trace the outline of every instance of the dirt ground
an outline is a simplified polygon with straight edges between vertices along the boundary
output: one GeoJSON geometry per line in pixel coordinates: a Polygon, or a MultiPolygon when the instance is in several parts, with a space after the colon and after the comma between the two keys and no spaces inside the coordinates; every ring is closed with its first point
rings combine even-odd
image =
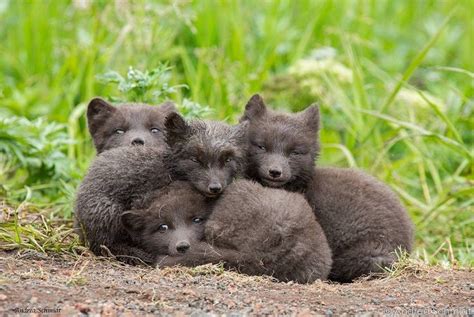
{"type": "Polygon", "coordinates": [[[0,251],[0,315],[31,313],[57,313],[63,315],[82,314],[112,316],[121,314],[130,315],[156,314],[167,315],[220,315],[225,314],[234,316],[249,315],[286,315],[309,316],[317,314],[339,316],[344,313],[350,315],[359,314],[364,316],[393,315],[429,315],[474,316],[474,272],[470,270],[446,270],[430,267],[410,268],[396,276],[373,279],[363,279],[351,284],[333,284],[319,281],[309,285],[301,285],[293,283],[278,283],[267,277],[251,277],[232,272],[227,272],[218,266],[205,266],[191,269],[179,268],[158,269],[124,265],[115,261],[87,256],[74,257],[66,255],[47,256],[36,252],[17,253],[0,251]]]}

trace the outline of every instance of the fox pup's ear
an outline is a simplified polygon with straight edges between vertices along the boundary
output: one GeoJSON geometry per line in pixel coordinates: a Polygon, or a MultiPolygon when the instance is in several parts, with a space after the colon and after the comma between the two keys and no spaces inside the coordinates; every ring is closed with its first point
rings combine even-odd
{"type": "Polygon", "coordinates": [[[310,129],[316,132],[319,130],[320,122],[319,106],[316,104],[312,104],[307,108],[303,111],[299,113],[299,115],[305,125],[310,129]]]}
{"type": "Polygon", "coordinates": [[[183,118],[179,114],[175,112],[171,112],[165,119],[166,136],[166,141],[168,145],[172,145],[178,142],[185,141],[190,131],[190,127],[183,118]]]}
{"type": "Polygon", "coordinates": [[[98,97],[92,99],[89,103],[87,111],[87,119],[89,131],[92,136],[95,135],[99,127],[103,126],[105,122],[117,109],[110,104],[106,101],[98,97]]]}
{"type": "Polygon", "coordinates": [[[177,112],[177,110],[176,106],[173,102],[169,101],[167,101],[165,102],[159,106],[159,109],[165,113],[177,112]]]}
{"type": "Polygon", "coordinates": [[[249,123],[250,122],[246,120],[241,122],[237,125],[233,126],[233,137],[238,140],[239,143],[246,143],[247,141],[247,134],[249,123]]]}
{"type": "Polygon", "coordinates": [[[144,210],[135,210],[131,211],[125,211],[125,212],[121,214],[121,221],[124,228],[130,233],[136,233],[144,230],[146,226],[147,220],[145,216],[146,211],[144,210]]]}
{"type": "Polygon", "coordinates": [[[247,120],[251,121],[252,120],[260,118],[260,117],[266,113],[266,106],[262,98],[259,94],[254,94],[250,99],[246,105],[244,114],[240,120],[240,122],[247,120]]]}

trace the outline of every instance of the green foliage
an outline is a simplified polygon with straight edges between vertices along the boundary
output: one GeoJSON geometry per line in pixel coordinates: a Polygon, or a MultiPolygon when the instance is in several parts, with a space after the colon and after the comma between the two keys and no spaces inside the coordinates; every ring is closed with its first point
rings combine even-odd
{"type": "Polygon", "coordinates": [[[208,117],[214,113],[213,109],[206,105],[202,105],[196,102],[194,102],[186,98],[184,98],[182,102],[179,106],[179,111],[183,114],[185,118],[204,118],[208,117]]]}
{"type": "Polygon", "coordinates": [[[13,117],[8,118],[0,118],[0,152],[6,155],[10,163],[26,170],[26,178],[25,183],[30,184],[35,183],[44,179],[67,176],[69,172],[67,169],[68,162],[63,152],[67,145],[71,142],[67,137],[65,129],[65,125],[53,122],[49,123],[43,118],[36,119],[31,121],[25,118],[13,117]]]}
{"type": "Polygon", "coordinates": [[[124,102],[132,100],[137,102],[150,103],[155,103],[161,101],[172,94],[176,93],[178,89],[188,87],[185,85],[181,85],[169,86],[169,79],[170,75],[169,70],[172,68],[164,64],[160,64],[158,67],[150,71],[143,72],[132,67],[129,67],[126,78],[122,77],[117,71],[110,71],[97,77],[99,81],[106,84],[113,83],[118,84],[118,90],[123,93],[126,99],[121,100],[116,97],[111,98],[116,101],[120,101],[124,102]]]}
{"type": "MultiPolygon", "coordinates": [[[[171,68],[165,64],[161,64],[151,71],[147,71],[143,72],[132,67],[129,67],[126,78],[122,76],[116,71],[109,71],[102,75],[97,76],[97,79],[104,84],[116,84],[119,92],[122,93],[123,97],[112,96],[110,99],[117,102],[123,102],[132,101],[152,104],[156,104],[164,101],[172,95],[177,93],[181,88],[187,88],[187,85],[177,85],[169,86],[171,68]]],[[[213,112],[209,106],[199,104],[188,99],[185,97],[179,107],[180,112],[187,118],[201,118],[210,116],[213,112]]]]}
{"type": "MultiPolygon", "coordinates": [[[[474,67],[472,39],[474,35],[474,2],[469,0],[421,1],[238,1],[176,1],[172,3],[156,1],[44,1],[8,1],[0,7],[0,125],[0,194],[9,205],[29,204],[31,213],[46,212],[60,222],[71,217],[71,205],[75,189],[94,153],[84,119],[85,104],[94,96],[114,97],[117,101],[159,103],[168,98],[174,100],[187,117],[210,117],[235,123],[248,99],[254,92],[262,92],[266,100],[275,107],[297,112],[315,101],[320,105],[323,128],[320,135],[323,147],[319,165],[349,166],[364,169],[386,182],[400,195],[417,227],[417,258],[427,262],[473,265],[474,201],[473,127],[474,123],[474,67]]],[[[25,228],[26,224],[20,223],[14,228],[25,228]]],[[[0,240],[19,241],[6,238],[5,233],[0,240]]],[[[23,242],[22,247],[34,247],[23,242]]]]}
{"type": "Polygon", "coordinates": [[[78,179],[79,175],[74,168],[74,163],[69,160],[65,153],[67,146],[73,142],[67,134],[65,125],[53,122],[49,123],[43,118],[34,120],[18,117],[12,117],[6,118],[0,117],[0,163],[2,171],[0,178],[3,189],[10,199],[21,200],[34,188],[34,198],[38,202],[61,200],[64,195],[64,184],[74,179],[78,179]]]}

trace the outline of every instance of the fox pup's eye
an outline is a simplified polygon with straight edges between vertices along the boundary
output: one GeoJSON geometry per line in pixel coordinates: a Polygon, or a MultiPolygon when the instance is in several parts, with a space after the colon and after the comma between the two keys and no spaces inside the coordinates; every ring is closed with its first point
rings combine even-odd
{"type": "Polygon", "coordinates": [[[266,150],[265,146],[264,146],[260,144],[255,144],[255,146],[261,150],[266,150]]]}
{"type": "Polygon", "coordinates": [[[196,157],[190,157],[190,159],[192,162],[196,162],[197,164],[198,160],[196,157]]]}
{"type": "Polygon", "coordinates": [[[232,161],[234,159],[231,157],[229,157],[225,159],[225,162],[228,163],[232,161]]]}
{"type": "Polygon", "coordinates": [[[162,224],[158,227],[158,231],[163,232],[167,230],[168,230],[169,226],[168,228],[168,225],[164,224],[162,224]]]}
{"type": "Polygon", "coordinates": [[[151,128],[150,131],[152,133],[159,133],[160,131],[160,129],[156,128],[151,128]]]}
{"type": "Polygon", "coordinates": [[[121,129],[117,129],[113,132],[116,134],[124,134],[125,132],[125,130],[121,129]]]}
{"type": "Polygon", "coordinates": [[[204,219],[199,217],[194,217],[192,220],[193,223],[197,224],[201,224],[203,221],[204,223],[204,219]]]}
{"type": "Polygon", "coordinates": [[[290,153],[290,155],[305,155],[309,152],[306,149],[302,148],[300,149],[293,149],[290,153]]]}

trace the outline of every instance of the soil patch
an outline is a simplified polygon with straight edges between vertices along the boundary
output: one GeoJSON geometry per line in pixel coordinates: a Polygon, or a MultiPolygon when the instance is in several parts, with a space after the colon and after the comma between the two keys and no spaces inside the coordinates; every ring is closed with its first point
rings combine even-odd
{"type": "Polygon", "coordinates": [[[351,284],[336,284],[318,281],[308,285],[276,282],[266,277],[251,277],[236,273],[224,271],[220,266],[203,266],[196,268],[178,268],[158,269],[125,265],[115,261],[88,256],[75,257],[67,255],[57,255],[49,256],[34,252],[28,252],[20,254],[0,251],[0,314],[22,313],[99,314],[113,316],[117,314],[135,315],[147,313],[160,314],[193,314],[272,315],[288,315],[309,316],[315,314],[332,315],[369,313],[366,315],[430,315],[437,314],[463,316],[474,314],[474,271],[460,269],[446,270],[436,267],[425,267],[407,270],[396,276],[373,279],[363,279],[351,284]]]}

